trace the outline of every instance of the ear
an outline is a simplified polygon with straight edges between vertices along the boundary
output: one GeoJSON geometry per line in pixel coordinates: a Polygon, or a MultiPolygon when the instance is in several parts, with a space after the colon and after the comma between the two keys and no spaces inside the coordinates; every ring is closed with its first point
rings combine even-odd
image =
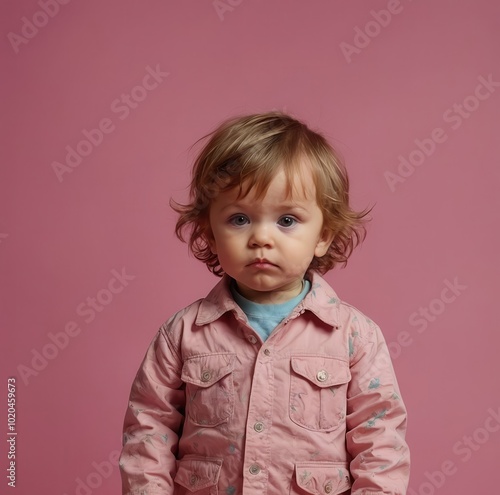
{"type": "Polygon", "coordinates": [[[324,227],[318,240],[314,253],[317,258],[324,256],[327,252],[335,236],[335,232],[328,228],[324,227]]]}

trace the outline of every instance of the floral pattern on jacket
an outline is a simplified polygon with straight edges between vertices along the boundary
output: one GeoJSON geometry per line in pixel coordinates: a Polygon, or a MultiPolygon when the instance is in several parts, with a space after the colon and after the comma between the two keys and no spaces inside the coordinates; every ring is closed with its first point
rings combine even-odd
{"type": "Polygon", "coordinates": [[[310,275],[311,289],[304,299],[264,342],[248,324],[246,316],[230,296],[229,277],[224,276],[206,297],[181,310],[161,326],[150,346],[133,383],[124,424],[123,448],[120,460],[124,494],[267,495],[300,494],[405,494],[409,476],[409,450],[405,441],[406,413],[385,341],[378,326],[357,309],[339,299],[334,291],[319,274],[310,275]]]}

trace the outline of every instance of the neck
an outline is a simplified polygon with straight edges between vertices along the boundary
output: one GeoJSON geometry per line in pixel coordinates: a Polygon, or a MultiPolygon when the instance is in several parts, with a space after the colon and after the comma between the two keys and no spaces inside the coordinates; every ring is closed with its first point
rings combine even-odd
{"type": "Polygon", "coordinates": [[[235,287],[239,294],[250,301],[260,304],[278,304],[287,302],[300,294],[304,287],[304,280],[302,279],[299,283],[293,284],[270,291],[262,291],[254,290],[234,281],[235,287]]]}

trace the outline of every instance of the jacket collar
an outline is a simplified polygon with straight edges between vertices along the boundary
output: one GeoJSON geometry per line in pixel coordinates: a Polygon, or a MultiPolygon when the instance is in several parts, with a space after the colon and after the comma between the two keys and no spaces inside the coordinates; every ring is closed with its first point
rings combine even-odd
{"type": "MultiPolygon", "coordinates": [[[[327,283],[325,279],[315,272],[311,272],[308,276],[311,283],[311,289],[305,297],[294,310],[290,316],[291,319],[305,310],[310,311],[325,323],[334,327],[338,327],[340,323],[339,313],[340,301],[337,295],[331,286],[327,283]]],[[[232,297],[230,290],[230,285],[231,279],[226,273],[223,277],[200,304],[195,322],[198,325],[205,325],[213,322],[218,319],[227,312],[233,312],[238,319],[246,320],[245,316],[241,309],[236,303],[232,297]]]]}

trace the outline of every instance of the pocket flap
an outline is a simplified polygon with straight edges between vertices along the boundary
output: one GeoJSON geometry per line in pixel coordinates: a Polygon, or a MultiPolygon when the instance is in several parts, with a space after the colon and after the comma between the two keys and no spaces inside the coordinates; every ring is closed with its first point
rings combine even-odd
{"type": "Polygon", "coordinates": [[[347,362],[339,358],[324,356],[291,356],[291,365],[294,372],[302,376],[319,387],[323,388],[348,383],[351,377],[349,367],[347,362]]]}
{"type": "Polygon", "coordinates": [[[221,459],[214,458],[194,457],[192,458],[183,458],[178,462],[176,474],[174,478],[175,483],[179,484],[191,492],[194,492],[210,486],[217,485],[222,463],[221,459]]]}
{"type": "Polygon", "coordinates": [[[183,381],[205,388],[211,386],[225,376],[232,372],[234,368],[234,364],[235,354],[229,353],[214,354],[195,356],[187,359],[183,365],[181,377],[183,381]]]}
{"type": "Polygon", "coordinates": [[[295,473],[297,485],[305,492],[316,495],[320,494],[331,495],[339,494],[347,490],[351,487],[351,481],[347,462],[304,462],[295,464],[295,473]]]}

